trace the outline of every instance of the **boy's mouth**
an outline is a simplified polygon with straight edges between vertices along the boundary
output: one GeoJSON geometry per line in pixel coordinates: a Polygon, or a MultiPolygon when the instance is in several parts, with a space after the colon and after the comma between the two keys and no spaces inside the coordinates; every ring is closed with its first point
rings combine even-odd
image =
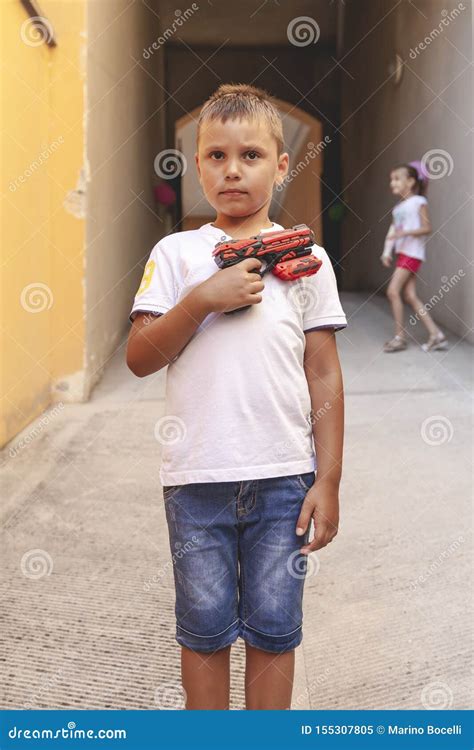
{"type": "Polygon", "coordinates": [[[241,190],[233,189],[227,189],[229,190],[222,191],[221,194],[228,195],[242,195],[246,194],[246,192],[241,190]]]}

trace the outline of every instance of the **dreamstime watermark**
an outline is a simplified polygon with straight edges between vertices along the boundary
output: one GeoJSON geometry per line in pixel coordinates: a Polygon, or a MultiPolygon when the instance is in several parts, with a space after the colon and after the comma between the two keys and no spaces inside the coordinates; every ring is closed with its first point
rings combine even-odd
{"type": "MultiPolygon", "coordinates": [[[[298,436],[294,433],[293,439],[279,442],[274,445],[275,456],[280,459],[284,459],[288,458],[290,452],[294,451],[294,448],[305,450],[307,446],[306,435],[299,433],[298,436]]],[[[326,415],[332,407],[330,403],[326,401],[325,403],[316,410],[311,409],[306,418],[307,423],[312,426],[326,415]]]]}
{"type": "Polygon", "coordinates": [[[304,313],[317,308],[319,300],[319,294],[318,289],[304,278],[297,279],[297,280],[289,286],[287,293],[287,299],[292,309],[298,313],[304,313]]]}
{"type": "Polygon", "coordinates": [[[184,12],[179,9],[175,9],[175,18],[170,26],[149,47],[143,49],[142,55],[145,60],[150,59],[154,52],[160,49],[176,32],[198,9],[199,11],[199,7],[194,1],[190,7],[185,10],[184,12]]]}
{"type": "MultiPolygon", "coordinates": [[[[35,691],[23,705],[24,709],[29,710],[37,710],[41,709],[41,703],[45,703],[45,695],[51,691],[55,686],[59,684],[64,677],[65,673],[64,667],[61,667],[51,676],[42,675],[39,686],[35,690],[35,691]]],[[[72,652],[68,652],[68,657],[72,658],[72,652]]]]}
{"type": "Polygon", "coordinates": [[[288,572],[292,578],[298,579],[302,579],[316,575],[320,569],[320,561],[318,556],[313,552],[307,555],[301,553],[299,549],[295,550],[288,556],[286,565],[288,572]]]}
{"type": "Polygon", "coordinates": [[[34,47],[38,47],[45,43],[48,44],[53,40],[54,34],[52,26],[50,22],[47,18],[40,16],[32,16],[23,22],[20,29],[20,36],[22,40],[27,46],[34,47]]]}
{"type": "Polygon", "coordinates": [[[320,406],[316,412],[312,408],[308,416],[307,415],[307,420],[309,424],[314,425],[318,421],[323,418],[332,407],[330,403],[326,401],[321,408],[320,406]]]}
{"type": "Polygon", "coordinates": [[[168,682],[162,684],[155,690],[154,701],[160,710],[171,710],[184,709],[186,702],[187,694],[180,682],[168,682]]]}
{"type": "Polygon", "coordinates": [[[51,575],[53,568],[53,561],[49,553],[41,549],[31,549],[22,556],[20,566],[24,576],[31,579],[37,580],[45,576],[51,575]]]}
{"type": "Polygon", "coordinates": [[[287,37],[290,43],[295,46],[302,47],[317,43],[320,37],[320,28],[317,22],[312,17],[306,16],[300,16],[295,18],[288,24],[287,31],[287,37]]]}
{"type": "Polygon", "coordinates": [[[158,573],[149,578],[143,585],[143,589],[145,592],[149,592],[153,586],[160,582],[163,577],[172,570],[176,559],[180,559],[186,555],[189,551],[199,545],[199,541],[198,537],[194,535],[188,540],[183,544],[176,542],[175,545],[176,551],[172,553],[171,559],[166,562],[166,564],[159,569],[158,573]]]}
{"type": "Polygon", "coordinates": [[[453,694],[451,688],[446,683],[440,682],[433,682],[428,685],[422,690],[421,697],[421,702],[424,708],[428,710],[444,710],[450,708],[453,702],[453,694]]]}
{"type": "Polygon", "coordinates": [[[52,154],[55,153],[59,146],[63,144],[65,139],[61,136],[41,151],[38,157],[32,161],[22,174],[9,183],[9,191],[14,192],[22,185],[44,164],[45,164],[52,154]]]}
{"type": "Polygon", "coordinates": [[[51,740],[56,739],[127,739],[127,731],[124,729],[116,729],[112,728],[104,729],[79,729],[74,721],[69,721],[66,727],[51,729],[46,727],[38,728],[33,727],[28,729],[20,728],[15,725],[7,731],[9,739],[38,739],[42,740],[49,739],[51,740]]]}
{"type": "Polygon", "coordinates": [[[187,434],[187,429],[183,420],[177,416],[169,415],[161,418],[156,422],[154,430],[154,435],[157,441],[163,445],[171,445],[183,441],[187,434]]]}
{"type": "Polygon", "coordinates": [[[281,191],[307,167],[311,160],[317,157],[332,141],[330,137],[326,135],[323,140],[316,144],[311,141],[307,143],[308,150],[303,160],[300,160],[296,166],[292,168],[282,181],[276,187],[276,191],[281,191]]]}
{"type": "Polygon", "coordinates": [[[163,179],[173,179],[179,176],[184,176],[187,170],[187,160],[183,153],[175,149],[165,149],[157,154],[154,160],[154,169],[157,176],[163,179]]]}
{"type": "Polygon", "coordinates": [[[456,284],[460,282],[461,278],[465,276],[465,273],[463,269],[458,269],[458,271],[449,278],[446,276],[442,276],[441,279],[442,284],[439,290],[431,297],[429,301],[423,304],[422,310],[410,315],[409,321],[411,325],[414,325],[439,302],[444,298],[444,295],[448,293],[456,284]]]}
{"type": "Polygon", "coordinates": [[[63,676],[63,669],[61,668],[50,678],[43,677],[39,688],[24,705],[24,710],[38,710],[42,707],[40,704],[44,696],[44,694],[49,692],[55,685],[59,684],[63,676]]]}
{"type": "Polygon", "coordinates": [[[424,420],[421,427],[421,436],[424,442],[431,446],[439,446],[451,441],[454,433],[454,429],[452,424],[448,418],[441,415],[434,415],[424,420]]]}
{"type": "Polygon", "coordinates": [[[54,300],[52,291],[48,285],[42,282],[32,282],[22,289],[20,297],[20,303],[24,310],[29,313],[40,313],[51,308],[54,300]]]}
{"type": "Polygon", "coordinates": [[[157,317],[159,317],[164,313],[160,313],[148,312],[143,318],[143,325],[144,327],[148,326],[153,322],[155,321],[157,317]]]}
{"type": "Polygon", "coordinates": [[[295,453],[295,447],[298,453],[302,450],[307,450],[307,436],[299,433],[297,434],[299,435],[293,434],[292,439],[279,442],[274,444],[274,448],[275,456],[279,459],[286,459],[295,453]]]}
{"type": "Polygon", "coordinates": [[[328,679],[331,673],[331,671],[327,666],[324,671],[319,673],[317,678],[309,683],[302,693],[300,693],[297,697],[293,698],[292,702],[292,706],[296,708],[301,705],[308,702],[310,698],[312,689],[316,687],[319,687],[325,683],[328,679]]]}
{"type": "Polygon", "coordinates": [[[464,537],[461,534],[457,539],[450,544],[447,549],[443,550],[433,562],[429,566],[424,573],[420,574],[415,580],[410,583],[410,587],[411,591],[415,591],[419,586],[423,586],[434,573],[438,571],[443,564],[445,560],[449,558],[454,552],[456,552],[465,541],[464,537]]]}
{"type": "Polygon", "coordinates": [[[438,37],[443,33],[444,29],[450,25],[451,21],[456,20],[461,13],[467,9],[461,1],[453,10],[448,12],[445,8],[441,12],[442,19],[437,27],[433,28],[429,34],[417,45],[413,48],[410,49],[409,57],[414,60],[423,51],[438,37]]]}
{"type": "Polygon", "coordinates": [[[59,413],[64,407],[64,402],[58,402],[53,408],[43,415],[27,434],[17,442],[15,446],[10,447],[9,452],[9,456],[13,458],[18,455],[20,451],[38,437],[38,436],[44,429],[59,413]]]}
{"type": "Polygon", "coordinates": [[[436,148],[430,150],[423,155],[421,159],[422,168],[427,175],[432,180],[436,180],[441,179],[452,174],[454,166],[454,162],[452,156],[445,150],[436,148]]]}

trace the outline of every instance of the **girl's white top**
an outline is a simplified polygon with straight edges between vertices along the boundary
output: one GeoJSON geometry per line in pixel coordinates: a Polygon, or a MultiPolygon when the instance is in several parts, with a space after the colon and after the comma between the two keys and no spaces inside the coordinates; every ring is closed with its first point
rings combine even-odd
{"type": "MultiPolygon", "coordinates": [[[[392,223],[396,229],[406,231],[420,229],[422,225],[421,222],[420,211],[421,205],[427,205],[427,201],[426,197],[419,195],[413,195],[397,204],[392,211],[392,223]]],[[[397,239],[393,242],[396,254],[403,253],[404,255],[424,261],[426,257],[425,249],[426,235],[418,236],[413,236],[409,235],[397,239]]]]}

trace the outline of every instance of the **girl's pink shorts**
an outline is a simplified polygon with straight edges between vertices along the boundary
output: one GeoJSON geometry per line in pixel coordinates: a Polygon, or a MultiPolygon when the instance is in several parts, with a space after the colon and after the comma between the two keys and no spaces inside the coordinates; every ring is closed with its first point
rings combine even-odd
{"type": "Polygon", "coordinates": [[[405,268],[414,273],[418,271],[423,261],[408,256],[401,253],[397,253],[396,267],[405,268]]]}

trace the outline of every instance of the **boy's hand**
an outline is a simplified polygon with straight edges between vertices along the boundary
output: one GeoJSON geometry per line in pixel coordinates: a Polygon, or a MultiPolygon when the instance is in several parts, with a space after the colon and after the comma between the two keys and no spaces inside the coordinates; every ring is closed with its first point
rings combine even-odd
{"type": "Polygon", "coordinates": [[[338,487],[323,480],[316,480],[306,495],[297,524],[297,529],[301,528],[305,532],[312,518],[314,522],[314,536],[312,541],[300,549],[301,554],[309,554],[313,551],[325,547],[334,537],[338,532],[339,515],[338,487]]]}
{"type": "Polygon", "coordinates": [[[254,272],[262,267],[262,262],[256,258],[247,258],[234,265],[220,270],[199,285],[198,289],[206,303],[210,312],[227,312],[251,304],[261,303],[262,299],[260,292],[264,289],[264,283],[259,274],[254,272]]]}
{"type": "Polygon", "coordinates": [[[381,256],[380,260],[385,267],[390,267],[392,262],[392,258],[388,256],[381,256]]]}

